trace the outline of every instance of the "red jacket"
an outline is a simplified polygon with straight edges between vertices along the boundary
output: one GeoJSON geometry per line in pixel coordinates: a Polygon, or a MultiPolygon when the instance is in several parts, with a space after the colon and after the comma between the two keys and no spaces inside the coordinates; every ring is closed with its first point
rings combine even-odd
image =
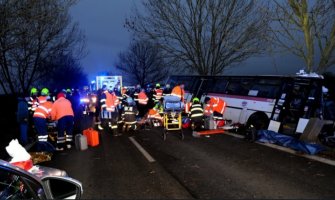
{"type": "Polygon", "coordinates": [[[52,107],[51,114],[51,119],[54,120],[58,120],[63,117],[66,116],[74,116],[74,114],[71,106],[71,102],[65,98],[63,97],[61,97],[55,101],[52,107]]]}

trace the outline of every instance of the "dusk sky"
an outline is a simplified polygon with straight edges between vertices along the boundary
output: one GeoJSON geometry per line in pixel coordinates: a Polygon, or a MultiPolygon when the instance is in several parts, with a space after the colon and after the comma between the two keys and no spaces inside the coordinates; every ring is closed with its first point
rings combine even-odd
{"type": "MultiPolygon", "coordinates": [[[[131,35],[123,26],[125,17],[131,15],[131,8],[136,4],[140,4],[140,0],[80,0],[77,5],[72,8],[71,13],[73,17],[73,21],[77,21],[86,35],[88,55],[81,61],[83,67],[88,74],[91,80],[97,75],[105,71],[113,71],[113,66],[117,58],[119,52],[126,50],[131,39],[131,35]]],[[[228,74],[293,74],[304,67],[303,62],[297,58],[289,54],[283,55],[271,55],[260,57],[251,58],[235,67],[232,67],[224,71],[228,74]]]]}

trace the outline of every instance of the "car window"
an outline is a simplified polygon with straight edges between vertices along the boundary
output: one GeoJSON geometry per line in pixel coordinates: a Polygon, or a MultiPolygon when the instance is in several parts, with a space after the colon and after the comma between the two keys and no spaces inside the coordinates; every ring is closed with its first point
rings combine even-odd
{"type": "Polygon", "coordinates": [[[11,171],[4,169],[0,169],[0,199],[36,199],[37,197],[36,192],[39,190],[34,191],[33,187],[38,188],[39,187],[36,183],[32,184],[33,182],[27,178],[20,177],[20,176],[16,174],[11,171]]]}

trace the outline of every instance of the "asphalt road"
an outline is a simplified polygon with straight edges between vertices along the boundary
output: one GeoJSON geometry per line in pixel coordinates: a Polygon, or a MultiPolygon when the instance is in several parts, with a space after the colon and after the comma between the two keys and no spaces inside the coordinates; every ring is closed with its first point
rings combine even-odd
{"type": "Polygon", "coordinates": [[[118,137],[114,137],[105,132],[101,134],[99,147],[91,147],[83,152],[74,149],[61,153],[56,153],[51,161],[42,164],[44,165],[64,169],[73,177],[81,181],[84,187],[84,198],[169,198],[199,198],[203,199],[212,198],[231,198],[235,199],[248,198],[286,198],[304,199],[335,198],[334,182],[335,178],[334,167],[257,144],[247,142],[241,139],[226,135],[214,135],[210,137],[193,138],[190,132],[186,132],[183,142],[175,133],[169,134],[165,142],[161,137],[161,129],[139,131],[138,133],[128,133],[118,137]],[[149,162],[128,138],[132,136],[156,161],[149,162]]]}

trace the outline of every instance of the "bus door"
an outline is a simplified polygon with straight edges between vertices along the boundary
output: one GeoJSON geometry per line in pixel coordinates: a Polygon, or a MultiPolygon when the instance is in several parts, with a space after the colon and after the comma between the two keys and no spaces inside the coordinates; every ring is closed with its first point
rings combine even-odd
{"type": "Polygon", "coordinates": [[[281,97],[283,104],[282,112],[280,116],[279,120],[282,121],[280,131],[285,134],[295,134],[299,120],[302,118],[306,118],[307,119],[314,115],[315,115],[317,100],[320,98],[317,98],[317,89],[318,85],[313,83],[312,79],[302,79],[296,78],[291,82],[287,83],[285,92],[283,93],[281,97]]]}

